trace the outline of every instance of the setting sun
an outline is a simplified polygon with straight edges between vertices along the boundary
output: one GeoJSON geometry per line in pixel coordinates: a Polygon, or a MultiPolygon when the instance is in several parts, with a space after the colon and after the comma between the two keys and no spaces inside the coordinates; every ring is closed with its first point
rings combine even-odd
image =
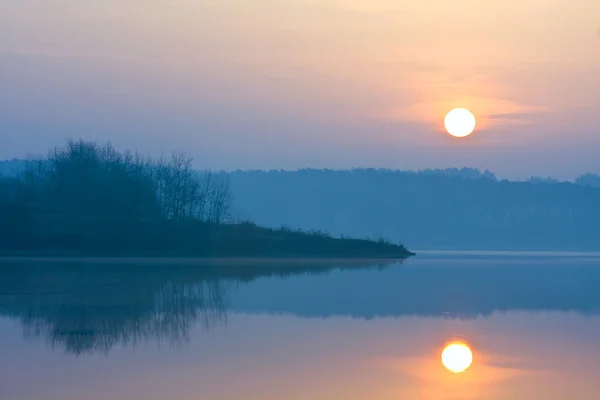
{"type": "Polygon", "coordinates": [[[465,137],[471,134],[475,128],[476,120],[473,114],[469,110],[462,108],[456,108],[449,112],[446,116],[444,122],[445,127],[448,133],[455,137],[465,137]]]}
{"type": "Polygon", "coordinates": [[[443,365],[452,372],[457,373],[463,372],[471,366],[473,359],[472,353],[469,347],[463,343],[453,342],[455,343],[448,344],[444,349],[441,357],[443,365]]]}

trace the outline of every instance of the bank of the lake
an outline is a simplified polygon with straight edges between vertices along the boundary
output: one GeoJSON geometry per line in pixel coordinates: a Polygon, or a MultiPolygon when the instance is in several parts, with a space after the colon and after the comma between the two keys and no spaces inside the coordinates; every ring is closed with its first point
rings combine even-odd
{"type": "Polygon", "coordinates": [[[194,257],[377,258],[403,259],[412,255],[404,246],[383,240],[348,238],[335,238],[323,232],[265,228],[232,217],[232,198],[227,179],[207,171],[199,174],[192,169],[192,158],[177,152],[169,158],[152,159],[129,152],[119,152],[109,143],[103,145],[85,141],[68,141],[65,145],[51,150],[47,156],[28,162],[24,172],[15,178],[0,178],[0,251],[11,255],[126,257],[194,257]]]}
{"type": "Polygon", "coordinates": [[[225,224],[213,224],[196,221],[133,221],[121,222],[102,220],[78,220],[48,222],[46,218],[25,216],[29,230],[22,230],[18,241],[0,243],[0,257],[96,257],[155,258],[159,257],[180,258],[198,257],[207,258],[253,258],[292,259],[318,258],[335,259],[404,259],[415,255],[402,245],[382,240],[347,238],[336,238],[320,232],[303,232],[284,228],[276,229],[260,227],[251,223],[225,224]]]}

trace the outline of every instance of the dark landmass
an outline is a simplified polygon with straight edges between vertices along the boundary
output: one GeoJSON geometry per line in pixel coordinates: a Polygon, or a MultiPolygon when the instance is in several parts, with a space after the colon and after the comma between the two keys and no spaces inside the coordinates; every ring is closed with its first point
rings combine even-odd
{"type": "Polygon", "coordinates": [[[198,173],[192,169],[192,159],[176,152],[168,159],[151,160],[130,152],[120,153],[111,146],[82,141],[68,141],[66,146],[52,150],[47,157],[29,161],[16,177],[0,179],[0,251],[2,255],[71,256],[82,255],[136,257],[160,256],[179,257],[327,257],[350,258],[403,258],[413,255],[404,246],[381,240],[334,238],[322,232],[264,228],[249,222],[234,222],[231,218],[231,196],[227,177],[209,171],[198,173]]]}
{"type": "Polygon", "coordinates": [[[119,222],[103,220],[70,220],[63,218],[48,222],[51,216],[13,214],[13,218],[19,218],[20,227],[27,224],[27,229],[22,229],[18,237],[12,236],[15,231],[7,232],[0,243],[0,257],[22,256],[27,257],[95,256],[102,257],[268,257],[286,258],[321,257],[334,258],[401,259],[414,255],[403,246],[381,241],[363,239],[335,238],[322,233],[263,228],[250,223],[226,224],[210,224],[194,221],[179,222],[167,221],[135,221],[119,222]],[[65,223],[70,227],[65,229],[65,223]]]}
{"type": "MultiPolygon", "coordinates": [[[[261,226],[276,228],[286,226],[296,229],[326,232],[336,237],[387,238],[396,243],[401,241],[411,248],[425,249],[486,250],[600,250],[600,176],[593,174],[583,174],[573,182],[562,182],[549,177],[535,177],[525,181],[498,180],[493,173],[469,168],[458,169],[454,168],[412,172],[382,169],[360,169],[340,171],[310,169],[295,171],[236,171],[229,173],[194,172],[200,181],[228,182],[227,193],[231,194],[229,220],[250,220],[261,226]]],[[[27,164],[20,160],[12,160],[0,165],[6,176],[13,176],[26,170],[27,164]]]]}

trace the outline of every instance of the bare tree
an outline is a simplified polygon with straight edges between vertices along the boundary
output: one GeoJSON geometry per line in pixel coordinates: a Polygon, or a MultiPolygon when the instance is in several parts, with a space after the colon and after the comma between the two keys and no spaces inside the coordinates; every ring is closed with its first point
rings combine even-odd
{"type": "Polygon", "coordinates": [[[199,173],[193,169],[193,158],[182,152],[174,152],[168,159],[163,156],[155,160],[145,159],[138,153],[116,151],[110,142],[102,145],[81,140],[67,142],[65,146],[52,149],[45,158],[32,159],[28,163],[22,179],[31,189],[38,201],[55,212],[94,216],[108,216],[122,219],[161,218],[172,220],[194,219],[205,222],[223,223],[228,216],[231,200],[228,179],[222,174],[216,174],[210,171],[199,173]]]}

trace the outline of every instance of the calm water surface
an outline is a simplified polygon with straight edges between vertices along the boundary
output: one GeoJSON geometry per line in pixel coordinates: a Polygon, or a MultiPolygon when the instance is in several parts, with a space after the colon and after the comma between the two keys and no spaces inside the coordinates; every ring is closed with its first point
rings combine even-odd
{"type": "Polygon", "coordinates": [[[402,263],[375,265],[328,263],[305,265],[301,262],[204,265],[171,261],[148,263],[85,261],[71,262],[29,262],[3,261],[0,265],[0,399],[5,400],[193,400],[264,400],[299,399],[331,400],[376,399],[600,399],[600,256],[592,254],[522,253],[427,253],[402,263]],[[455,340],[466,342],[473,352],[473,365],[462,374],[451,373],[441,363],[441,353],[446,343],[455,340]]]}

